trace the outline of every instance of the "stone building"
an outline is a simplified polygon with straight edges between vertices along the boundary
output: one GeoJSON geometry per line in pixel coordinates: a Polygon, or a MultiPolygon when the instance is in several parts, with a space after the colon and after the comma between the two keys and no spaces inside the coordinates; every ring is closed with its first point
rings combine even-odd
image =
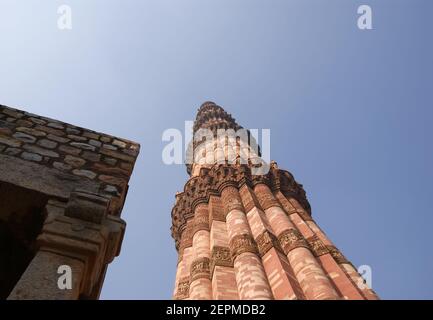
{"type": "Polygon", "coordinates": [[[126,224],[120,217],[128,189],[128,184],[139,150],[139,144],[132,142],[0,105],[0,299],[98,299],[108,265],[119,254],[126,224]],[[67,276],[69,271],[72,275],[70,288],[65,277],[60,281],[61,276],[67,276]]]}
{"type": "Polygon", "coordinates": [[[290,172],[279,168],[274,161],[269,164],[270,169],[263,174],[253,174],[254,167],[258,162],[253,160],[260,157],[260,150],[251,147],[255,142],[251,135],[246,140],[227,136],[221,140],[217,135],[218,129],[241,129],[235,120],[220,107],[211,102],[206,102],[199,109],[194,126],[194,134],[201,129],[210,129],[211,138],[195,139],[191,145],[193,160],[187,167],[191,178],[186,182],[183,192],[176,194],[176,202],[172,212],[172,234],[179,254],[174,293],[176,299],[378,299],[377,295],[366,285],[356,269],[334,245],[312,218],[311,209],[302,185],[298,183],[290,172]],[[242,154],[247,155],[248,161],[242,161],[242,154]]]}

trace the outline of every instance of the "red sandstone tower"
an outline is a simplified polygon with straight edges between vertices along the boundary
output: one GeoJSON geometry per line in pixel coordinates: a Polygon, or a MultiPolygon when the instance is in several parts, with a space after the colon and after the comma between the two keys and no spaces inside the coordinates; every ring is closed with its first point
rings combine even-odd
{"type": "Polygon", "coordinates": [[[234,119],[220,107],[211,102],[206,102],[199,109],[194,126],[194,133],[207,129],[213,137],[195,140],[191,145],[193,161],[187,168],[191,177],[185,185],[184,191],[176,195],[176,203],[172,211],[172,233],[179,255],[174,294],[174,299],[378,299],[377,295],[365,285],[362,278],[354,267],[332,243],[311,217],[311,209],[302,185],[298,184],[291,173],[278,168],[275,162],[271,162],[270,169],[263,174],[255,174],[255,160],[260,159],[260,151],[252,147],[256,141],[248,134],[247,140],[229,136],[221,137],[217,132],[222,129],[241,129],[234,119]],[[241,160],[247,155],[247,162],[241,160]]]}

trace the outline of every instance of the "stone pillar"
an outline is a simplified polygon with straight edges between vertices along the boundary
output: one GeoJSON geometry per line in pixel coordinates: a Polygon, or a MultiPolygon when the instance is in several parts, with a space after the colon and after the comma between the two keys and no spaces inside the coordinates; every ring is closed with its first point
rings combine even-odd
{"type": "Polygon", "coordinates": [[[239,296],[237,288],[235,273],[231,256],[225,218],[220,198],[216,196],[210,196],[209,203],[209,213],[211,224],[211,239],[210,243],[211,247],[211,266],[212,288],[212,296],[214,300],[238,300],[239,296]]]}
{"type": "Polygon", "coordinates": [[[275,235],[277,235],[280,244],[284,251],[300,285],[307,299],[315,300],[318,299],[338,299],[339,297],[332,284],[311,251],[307,242],[290,220],[276,199],[267,185],[263,183],[258,183],[254,189],[256,195],[262,208],[263,208],[275,235]]]}
{"type": "Polygon", "coordinates": [[[279,300],[286,299],[304,299],[304,295],[294,275],[286,256],[284,255],[276,237],[273,233],[264,213],[261,209],[257,199],[254,193],[247,185],[243,185],[240,190],[240,194],[244,205],[250,227],[254,238],[258,246],[259,254],[262,260],[274,297],[279,300]]]}
{"type": "Polygon", "coordinates": [[[83,277],[85,264],[81,260],[50,252],[43,249],[38,251],[36,255],[7,299],[10,300],[77,300],[80,296],[81,284],[83,277]],[[70,266],[72,273],[72,288],[69,290],[61,290],[58,285],[58,280],[61,275],[57,272],[62,265],[70,266]]]}
{"type": "Polygon", "coordinates": [[[176,276],[175,289],[174,299],[179,300],[189,299],[190,281],[190,268],[192,260],[192,251],[193,253],[192,244],[193,222],[192,219],[187,222],[185,229],[182,233],[181,238],[179,249],[179,254],[177,270],[176,276]]]}
{"type": "Polygon", "coordinates": [[[208,300],[212,298],[212,289],[210,275],[210,242],[209,219],[207,204],[201,203],[196,206],[195,209],[193,233],[193,260],[190,269],[190,285],[189,298],[192,299],[208,300]]]}
{"type": "MultiPolygon", "coordinates": [[[[305,222],[308,226],[314,233],[317,238],[325,245],[327,251],[334,261],[339,267],[346,275],[351,281],[353,286],[355,286],[362,296],[369,300],[378,300],[379,298],[372,289],[367,286],[364,282],[362,278],[354,267],[334,245],[330,240],[314,221],[302,207],[296,199],[289,197],[289,201],[291,205],[295,208],[300,216],[306,220],[305,222]]],[[[329,264],[335,265],[330,260],[328,255],[327,260],[329,264]]],[[[349,294],[348,297],[352,297],[349,294]]]]}
{"type": "Polygon", "coordinates": [[[297,210],[284,196],[279,190],[275,195],[275,196],[281,204],[284,209],[287,213],[291,221],[295,225],[302,235],[308,242],[310,247],[337,290],[343,298],[354,300],[364,300],[365,298],[359,290],[358,288],[334,260],[326,246],[322,241],[308,225],[305,220],[310,220],[311,218],[305,211],[301,213],[302,217],[297,210]]]}
{"type": "Polygon", "coordinates": [[[113,260],[120,250],[120,244],[124,233],[125,223],[119,218],[107,215],[109,208],[109,200],[101,196],[79,192],[73,192],[67,204],[57,201],[50,201],[45,208],[47,216],[41,233],[37,239],[39,250],[7,299],[13,300],[20,299],[76,299],[80,298],[89,299],[94,299],[98,298],[100,284],[105,272],[106,265],[113,260]],[[58,286],[58,281],[65,271],[65,267],[72,271],[72,288],[66,288],[58,286]]]}
{"type": "Polygon", "coordinates": [[[239,294],[240,299],[273,299],[272,291],[269,284],[265,271],[258,253],[257,248],[248,223],[237,187],[229,185],[224,187],[221,193],[222,201],[225,209],[230,250],[234,261],[234,266],[239,294]]]}

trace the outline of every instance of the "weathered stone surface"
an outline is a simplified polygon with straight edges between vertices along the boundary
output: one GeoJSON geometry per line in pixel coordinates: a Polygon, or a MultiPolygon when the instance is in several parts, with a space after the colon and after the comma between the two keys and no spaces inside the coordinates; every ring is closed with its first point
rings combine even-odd
{"type": "Polygon", "coordinates": [[[99,134],[92,132],[85,131],[82,135],[85,137],[96,140],[98,140],[100,136],[99,134]]]}
{"type": "Polygon", "coordinates": [[[37,163],[31,162],[18,158],[2,154],[0,154],[0,181],[6,182],[24,188],[46,194],[48,196],[63,199],[68,199],[71,191],[78,189],[87,190],[90,192],[98,192],[100,183],[62,172],[58,170],[37,163]]]}
{"type": "Polygon", "coordinates": [[[89,170],[84,170],[76,169],[72,171],[73,174],[78,176],[85,177],[90,179],[94,179],[96,177],[96,173],[93,172],[89,170]]]}
{"type": "Polygon", "coordinates": [[[74,155],[76,155],[81,154],[79,153],[83,151],[77,148],[72,147],[65,145],[61,145],[59,148],[60,151],[66,153],[74,155]]]}
{"type": "Polygon", "coordinates": [[[115,151],[102,148],[100,149],[100,153],[106,155],[110,157],[115,158],[126,161],[127,162],[134,162],[134,157],[126,155],[122,153],[115,151]]]}
{"type": "Polygon", "coordinates": [[[46,133],[42,131],[30,128],[24,127],[19,127],[15,130],[18,131],[31,135],[31,136],[40,137],[46,136],[46,133]]]}
{"type": "Polygon", "coordinates": [[[42,156],[38,154],[26,152],[23,152],[21,155],[22,158],[26,160],[34,161],[38,162],[42,161],[42,156]]]}
{"type": "Polygon", "coordinates": [[[137,149],[133,148],[126,148],[121,151],[127,154],[135,157],[136,156],[137,156],[139,151],[137,149]]]}
{"type": "Polygon", "coordinates": [[[86,150],[94,151],[97,149],[93,146],[85,143],[75,142],[73,142],[69,144],[71,145],[71,146],[86,150]]]}
{"type": "Polygon", "coordinates": [[[72,168],[72,166],[61,162],[54,162],[53,165],[54,168],[64,171],[70,171],[72,168]]]}
{"type": "Polygon", "coordinates": [[[99,162],[101,157],[102,156],[98,153],[87,151],[83,151],[83,154],[82,152],[81,157],[89,161],[95,162],[99,162]]]}
{"type": "Polygon", "coordinates": [[[48,134],[47,137],[49,139],[55,141],[59,143],[66,143],[70,141],[70,139],[62,137],[57,136],[52,134],[48,134]]]}
{"type": "Polygon", "coordinates": [[[22,147],[26,150],[33,153],[37,153],[44,156],[55,158],[59,157],[59,154],[51,150],[48,150],[34,145],[30,145],[26,144],[22,147]]]}
{"type": "Polygon", "coordinates": [[[102,143],[99,141],[92,139],[90,139],[89,142],[89,144],[94,146],[97,147],[101,147],[102,143]]]}
{"type": "Polygon", "coordinates": [[[86,141],[89,140],[85,137],[69,134],[68,136],[67,134],[67,137],[75,141],[80,142],[86,141]]]}
{"type": "Polygon", "coordinates": [[[50,252],[39,251],[22,277],[8,298],[8,300],[66,300],[79,298],[79,290],[84,268],[84,264],[82,261],[50,252]],[[58,269],[61,265],[66,265],[72,268],[72,290],[61,290],[58,286],[58,282],[59,274],[57,273],[58,269]]]}
{"type": "Polygon", "coordinates": [[[5,136],[0,135],[0,143],[12,147],[20,147],[22,145],[22,141],[12,138],[5,136]]]}
{"type": "Polygon", "coordinates": [[[118,191],[117,187],[111,185],[107,185],[104,189],[105,192],[116,195],[120,195],[119,191],[118,191]]]}
{"type": "Polygon", "coordinates": [[[66,131],[69,134],[78,135],[82,132],[80,130],[75,128],[68,127],[67,126],[66,131]]]}
{"type": "Polygon", "coordinates": [[[45,126],[38,125],[34,128],[37,130],[42,131],[46,133],[50,133],[54,135],[60,136],[64,136],[65,135],[64,131],[57,129],[52,128],[45,126]]]}
{"type": "Polygon", "coordinates": [[[31,118],[27,118],[34,123],[39,125],[43,125],[46,124],[46,121],[43,120],[38,118],[30,117],[31,118]]]}
{"type": "Polygon", "coordinates": [[[115,146],[122,148],[126,148],[127,144],[125,142],[118,140],[114,139],[116,140],[113,140],[112,144],[115,146]]]}
{"type": "Polygon", "coordinates": [[[125,178],[126,178],[129,176],[129,172],[123,169],[116,167],[107,166],[103,164],[99,163],[95,163],[92,167],[94,170],[100,173],[104,173],[104,174],[121,176],[125,178]]]}
{"type": "Polygon", "coordinates": [[[3,109],[3,111],[2,112],[7,115],[14,118],[21,118],[23,117],[23,113],[10,109],[3,109]]]}
{"type": "Polygon", "coordinates": [[[11,148],[7,148],[4,152],[5,154],[13,156],[18,155],[22,150],[18,148],[9,147],[11,148]]]}
{"type": "Polygon", "coordinates": [[[60,123],[56,122],[51,122],[46,125],[49,127],[51,127],[57,129],[64,129],[64,125],[60,123]]]}
{"type": "Polygon", "coordinates": [[[4,120],[0,120],[0,129],[6,129],[13,130],[15,127],[15,125],[10,123],[11,122],[8,122],[4,120]]]}
{"type": "Polygon", "coordinates": [[[106,149],[113,150],[117,150],[118,148],[112,145],[108,144],[103,144],[103,145],[102,147],[106,149]]]}
{"type": "Polygon", "coordinates": [[[101,141],[105,143],[109,143],[112,139],[109,137],[105,136],[101,136],[100,139],[101,141]]]}
{"type": "Polygon", "coordinates": [[[0,127],[0,137],[1,135],[6,136],[10,136],[12,134],[12,130],[8,128],[0,127]]]}
{"type": "Polygon", "coordinates": [[[125,179],[120,178],[112,176],[106,175],[101,175],[97,178],[100,180],[104,182],[109,184],[123,187],[125,184],[125,179]]]}
{"type": "Polygon", "coordinates": [[[47,139],[41,139],[36,143],[42,147],[49,149],[53,149],[57,147],[58,143],[47,139]]]}
{"type": "Polygon", "coordinates": [[[117,162],[117,159],[112,158],[108,157],[104,157],[103,159],[103,163],[104,162],[112,166],[115,166],[117,162]]]}
{"type": "Polygon", "coordinates": [[[16,125],[18,126],[25,127],[29,127],[33,126],[33,123],[29,121],[25,120],[18,120],[17,122],[16,120],[16,125]]]}
{"type": "Polygon", "coordinates": [[[70,165],[73,167],[77,168],[82,166],[87,162],[81,158],[69,155],[67,155],[64,160],[65,163],[70,165]]]}
{"type": "Polygon", "coordinates": [[[109,199],[105,197],[101,196],[97,194],[92,194],[85,192],[78,191],[72,193],[65,210],[65,216],[66,216],[100,224],[107,214],[108,210],[109,203],[109,199]]]}

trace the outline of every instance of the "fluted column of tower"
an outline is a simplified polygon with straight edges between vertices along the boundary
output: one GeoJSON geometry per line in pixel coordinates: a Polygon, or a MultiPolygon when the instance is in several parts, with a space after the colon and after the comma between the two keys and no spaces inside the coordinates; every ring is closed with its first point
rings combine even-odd
{"type": "Polygon", "coordinates": [[[206,102],[199,109],[194,125],[194,138],[189,147],[187,168],[190,178],[185,185],[184,190],[176,195],[176,202],[172,211],[172,233],[179,255],[174,292],[174,299],[377,299],[376,294],[363,283],[361,277],[352,265],[331,242],[311,217],[311,209],[303,188],[288,171],[279,169],[274,161],[267,165],[260,157],[260,150],[250,132],[244,129],[223,109],[212,102],[206,102]],[[255,170],[261,166],[267,170],[255,170]]]}

